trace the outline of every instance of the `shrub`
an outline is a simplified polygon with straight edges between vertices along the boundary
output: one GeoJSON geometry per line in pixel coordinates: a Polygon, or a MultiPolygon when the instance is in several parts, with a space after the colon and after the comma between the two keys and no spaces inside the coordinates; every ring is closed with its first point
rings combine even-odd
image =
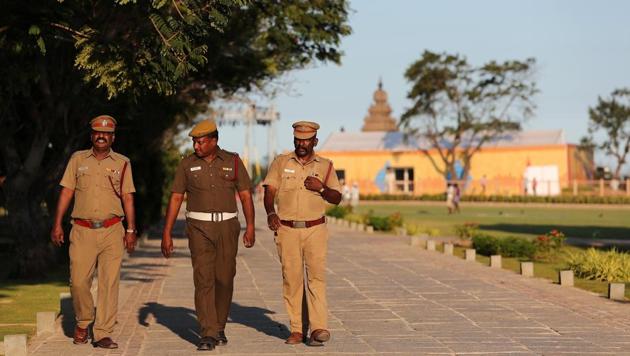
{"type": "Polygon", "coordinates": [[[599,251],[593,248],[575,253],[569,253],[566,259],[569,266],[576,274],[579,277],[587,279],[611,282],[626,282],[630,281],[630,254],[619,252],[615,249],[607,251],[599,251]]]}
{"type": "Polygon", "coordinates": [[[549,257],[559,252],[564,244],[565,236],[562,232],[554,229],[547,233],[543,235],[539,235],[534,241],[536,248],[536,254],[538,259],[544,259],[549,257]]]}
{"type": "Polygon", "coordinates": [[[390,231],[392,230],[392,226],[388,218],[389,217],[385,217],[369,215],[367,218],[367,224],[371,226],[373,226],[374,230],[381,231],[390,231]]]}
{"type": "Polygon", "coordinates": [[[435,237],[440,235],[440,230],[436,228],[430,228],[424,225],[420,224],[410,223],[406,223],[405,226],[408,235],[411,236],[422,234],[426,234],[431,237],[435,237]]]}
{"type": "Polygon", "coordinates": [[[325,214],[332,217],[339,218],[343,218],[348,214],[352,212],[352,208],[349,206],[343,206],[335,205],[327,210],[325,214]]]}
{"type": "Polygon", "coordinates": [[[350,221],[350,222],[363,223],[365,222],[366,218],[364,215],[352,213],[350,213],[345,215],[344,219],[350,221]]]}
{"type": "Polygon", "coordinates": [[[473,246],[479,254],[487,256],[499,254],[500,250],[500,244],[499,239],[491,236],[478,234],[472,237],[473,246]]]}
{"type": "Polygon", "coordinates": [[[523,238],[513,237],[507,237],[499,240],[500,246],[500,252],[502,256],[507,257],[525,257],[531,259],[533,258],[536,252],[536,248],[535,244],[531,241],[523,238]]]}
{"type": "Polygon", "coordinates": [[[462,225],[454,225],[455,233],[460,239],[470,240],[469,239],[478,234],[479,232],[478,227],[480,226],[476,223],[472,222],[467,222],[462,225]]]}
{"type": "Polygon", "coordinates": [[[395,212],[387,217],[392,227],[402,227],[403,225],[403,219],[401,214],[399,213],[401,212],[395,212]]]}

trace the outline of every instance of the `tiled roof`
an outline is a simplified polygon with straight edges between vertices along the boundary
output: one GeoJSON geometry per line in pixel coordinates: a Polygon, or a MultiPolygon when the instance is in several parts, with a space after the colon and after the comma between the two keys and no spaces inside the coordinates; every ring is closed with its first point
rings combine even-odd
{"type": "MultiPolygon", "coordinates": [[[[320,149],[322,151],[405,151],[416,150],[422,148],[430,148],[429,142],[422,138],[410,138],[406,141],[403,133],[399,132],[337,132],[331,134],[320,149]]],[[[566,144],[563,130],[528,131],[506,133],[494,141],[486,143],[483,147],[507,147],[530,146],[553,145],[561,145],[566,144]]],[[[442,143],[446,146],[450,144],[449,140],[444,139],[442,143]]]]}

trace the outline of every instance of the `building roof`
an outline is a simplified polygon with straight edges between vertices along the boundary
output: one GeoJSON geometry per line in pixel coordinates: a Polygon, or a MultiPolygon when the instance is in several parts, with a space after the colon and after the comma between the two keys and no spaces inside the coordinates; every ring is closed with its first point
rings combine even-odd
{"type": "MultiPolygon", "coordinates": [[[[374,132],[336,132],[331,134],[326,140],[320,149],[322,151],[411,151],[421,149],[430,149],[431,147],[427,140],[423,138],[410,138],[406,140],[404,134],[400,132],[392,132],[376,131],[374,132]]],[[[531,146],[556,145],[564,145],[568,143],[565,141],[563,129],[557,130],[531,131],[512,132],[504,134],[500,137],[490,142],[486,143],[483,147],[508,147],[531,146]]],[[[446,147],[451,143],[445,138],[442,143],[446,147]]]]}

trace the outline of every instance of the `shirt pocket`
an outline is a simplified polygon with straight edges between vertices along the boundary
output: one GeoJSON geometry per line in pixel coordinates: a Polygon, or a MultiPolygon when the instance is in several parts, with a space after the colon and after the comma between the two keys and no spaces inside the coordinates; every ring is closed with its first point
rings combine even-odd
{"type": "Polygon", "coordinates": [[[115,174],[117,173],[110,172],[105,175],[105,180],[104,185],[106,190],[115,192],[114,193],[114,194],[119,195],[121,194],[121,178],[120,174],[115,174]]]}
{"type": "Polygon", "coordinates": [[[235,170],[231,167],[221,167],[219,172],[219,176],[224,186],[232,186],[236,181],[236,174],[235,170]]]}
{"type": "Polygon", "coordinates": [[[293,174],[283,174],[281,177],[281,181],[279,190],[282,191],[290,191],[297,190],[302,182],[300,180],[297,175],[293,174]]]}
{"type": "Polygon", "coordinates": [[[76,179],[77,183],[76,186],[76,190],[81,191],[87,191],[91,184],[93,184],[93,177],[89,172],[85,171],[82,171],[77,174],[76,179]]]}

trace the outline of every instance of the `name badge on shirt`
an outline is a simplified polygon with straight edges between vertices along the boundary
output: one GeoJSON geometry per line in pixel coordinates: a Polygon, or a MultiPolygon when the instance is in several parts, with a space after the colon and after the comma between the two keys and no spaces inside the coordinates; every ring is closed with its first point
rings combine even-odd
{"type": "Polygon", "coordinates": [[[223,171],[232,171],[233,169],[229,167],[222,167],[223,171]]]}
{"type": "Polygon", "coordinates": [[[289,173],[295,173],[295,170],[286,168],[285,167],[284,172],[289,173]]]}
{"type": "Polygon", "coordinates": [[[79,171],[83,171],[88,169],[90,167],[84,166],[82,166],[78,168],[79,171]]]}
{"type": "Polygon", "coordinates": [[[192,167],[191,166],[190,171],[196,171],[201,170],[201,166],[197,166],[196,167],[192,167]]]}

